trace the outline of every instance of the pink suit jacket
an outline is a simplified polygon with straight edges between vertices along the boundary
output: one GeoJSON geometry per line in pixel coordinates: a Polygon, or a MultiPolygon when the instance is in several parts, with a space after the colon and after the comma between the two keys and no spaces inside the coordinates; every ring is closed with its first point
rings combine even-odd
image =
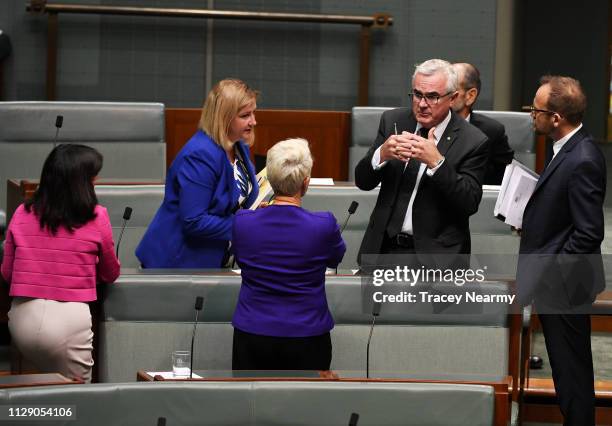
{"type": "Polygon", "coordinates": [[[41,229],[39,221],[33,210],[29,212],[20,204],[11,220],[7,233],[1,270],[2,276],[10,285],[10,295],[64,301],[87,302],[96,300],[96,283],[100,282],[113,283],[120,274],[120,264],[115,254],[110,221],[107,210],[98,204],[95,209],[96,218],[71,232],[62,226],[54,236],[48,229],[41,229]]]}

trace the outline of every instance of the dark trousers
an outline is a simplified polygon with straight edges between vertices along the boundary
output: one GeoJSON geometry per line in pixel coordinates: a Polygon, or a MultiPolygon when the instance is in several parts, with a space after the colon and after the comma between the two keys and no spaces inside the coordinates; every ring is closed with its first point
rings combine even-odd
{"type": "Polygon", "coordinates": [[[555,314],[539,314],[551,367],[557,397],[564,420],[564,426],[595,426],[595,402],[593,368],[591,345],[591,330],[590,315],[584,314],[555,314]]]}
{"type": "Polygon", "coordinates": [[[248,333],[234,327],[233,341],[232,370],[318,370],[322,371],[329,370],[332,356],[332,346],[329,332],[318,336],[306,337],[281,337],[265,336],[248,333]]]}

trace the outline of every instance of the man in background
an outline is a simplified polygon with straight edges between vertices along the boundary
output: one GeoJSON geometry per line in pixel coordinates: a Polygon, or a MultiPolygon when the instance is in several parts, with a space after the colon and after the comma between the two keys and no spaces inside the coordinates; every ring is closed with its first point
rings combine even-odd
{"type": "Polygon", "coordinates": [[[497,121],[484,115],[473,112],[473,107],[479,95],[481,88],[480,74],[477,68],[471,64],[467,63],[456,63],[452,65],[457,74],[458,80],[458,94],[452,103],[452,107],[455,112],[470,123],[480,129],[489,138],[489,156],[487,164],[483,183],[489,185],[500,185],[502,180],[506,165],[512,161],[515,152],[510,148],[504,126],[497,121]]]}

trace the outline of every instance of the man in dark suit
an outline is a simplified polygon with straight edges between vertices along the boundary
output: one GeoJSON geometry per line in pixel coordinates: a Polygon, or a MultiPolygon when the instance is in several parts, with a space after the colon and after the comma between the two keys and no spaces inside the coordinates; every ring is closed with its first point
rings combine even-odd
{"type": "Polygon", "coordinates": [[[456,63],[452,65],[458,75],[458,94],[452,105],[453,110],[471,124],[479,128],[482,132],[486,134],[489,140],[490,150],[483,183],[489,185],[500,185],[502,180],[506,165],[512,161],[515,152],[510,148],[504,126],[497,121],[484,115],[473,112],[473,107],[479,95],[481,88],[480,74],[477,68],[471,64],[467,63],[456,63]]]}
{"type": "Polygon", "coordinates": [[[415,254],[421,264],[436,267],[468,267],[470,249],[469,216],[476,212],[482,195],[482,181],[488,156],[488,141],[484,134],[451,111],[451,103],[457,95],[457,78],[452,66],[447,61],[432,59],[417,66],[412,79],[412,107],[385,111],[382,115],[376,139],[366,155],[357,165],[355,171],[356,185],[363,190],[371,190],[381,183],[381,188],[359,251],[359,262],[363,267],[363,254],[415,254]]]}
{"type": "Polygon", "coordinates": [[[603,155],[581,123],[586,106],[586,98],[578,81],[568,77],[544,76],[530,108],[536,131],[553,139],[554,156],[541,175],[524,212],[522,226],[519,262],[517,272],[517,300],[524,305],[533,300],[540,319],[551,364],[554,383],[565,425],[595,425],[593,369],[590,336],[590,320],[589,309],[597,294],[603,290],[605,284],[600,245],[604,237],[603,203],[606,183],[606,167],[603,155]]]}

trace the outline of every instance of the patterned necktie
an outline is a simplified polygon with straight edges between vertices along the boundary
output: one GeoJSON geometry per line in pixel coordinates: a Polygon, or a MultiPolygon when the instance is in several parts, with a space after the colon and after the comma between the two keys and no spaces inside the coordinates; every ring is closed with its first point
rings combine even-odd
{"type": "Polygon", "coordinates": [[[248,194],[248,174],[245,169],[244,163],[238,159],[237,164],[237,179],[236,184],[241,196],[246,198],[248,194]]]}
{"type": "MultiPolygon", "coordinates": [[[[391,216],[386,229],[387,234],[389,237],[393,237],[401,232],[403,224],[407,211],[410,199],[415,188],[417,178],[422,162],[413,159],[410,159],[404,169],[401,181],[396,196],[396,200],[394,204],[391,216]]],[[[428,129],[422,128],[419,131],[419,135],[425,138],[427,138],[428,129]]]]}

